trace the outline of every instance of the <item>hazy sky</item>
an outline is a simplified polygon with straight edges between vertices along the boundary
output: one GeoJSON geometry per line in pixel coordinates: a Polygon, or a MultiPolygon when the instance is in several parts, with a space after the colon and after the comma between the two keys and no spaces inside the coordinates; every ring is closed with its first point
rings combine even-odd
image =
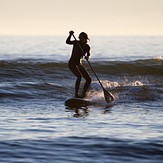
{"type": "Polygon", "coordinates": [[[0,34],[21,34],[25,35],[32,34],[48,34],[46,35],[60,34],[65,35],[68,31],[72,29],[78,33],[84,31],[90,34],[105,35],[159,35],[163,35],[163,0],[0,0],[0,34]]]}

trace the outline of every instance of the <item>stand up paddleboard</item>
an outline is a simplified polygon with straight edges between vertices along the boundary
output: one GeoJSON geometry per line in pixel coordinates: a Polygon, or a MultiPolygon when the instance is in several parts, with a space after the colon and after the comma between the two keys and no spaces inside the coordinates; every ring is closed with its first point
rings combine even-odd
{"type": "Polygon", "coordinates": [[[80,98],[71,98],[65,101],[65,106],[69,107],[74,108],[86,107],[92,105],[92,102],[86,99],[80,98]]]}

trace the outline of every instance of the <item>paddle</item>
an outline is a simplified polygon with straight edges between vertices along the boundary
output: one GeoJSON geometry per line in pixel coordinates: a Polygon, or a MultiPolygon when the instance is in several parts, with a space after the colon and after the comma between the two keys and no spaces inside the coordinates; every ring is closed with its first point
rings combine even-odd
{"type": "MultiPolygon", "coordinates": [[[[100,80],[94,70],[91,64],[88,59],[86,59],[95,76],[97,79],[103,90],[104,95],[106,102],[110,103],[111,102],[114,100],[114,96],[108,91],[104,88],[100,80]]],[[[79,47],[83,53],[84,54],[85,54],[84,51],[78,42],[77,42],[79,47]]],[[[76,38],[73,33],[73,36],[75,40],[76,42],[77,40],[76,38]]]]}

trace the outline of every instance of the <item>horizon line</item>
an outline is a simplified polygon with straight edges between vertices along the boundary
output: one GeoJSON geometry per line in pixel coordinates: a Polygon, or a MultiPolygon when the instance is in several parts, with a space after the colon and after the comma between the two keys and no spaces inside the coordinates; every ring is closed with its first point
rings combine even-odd
{"type": "MultiPolygon", "coordinates": [[[[89,34],[89,36],[163,36],[163,34],[89,34]]],[[[65,36],[66,35],[67,37],[68,34],[69,33],[65,34],[0,34],[0,36],[65,36]]]]}

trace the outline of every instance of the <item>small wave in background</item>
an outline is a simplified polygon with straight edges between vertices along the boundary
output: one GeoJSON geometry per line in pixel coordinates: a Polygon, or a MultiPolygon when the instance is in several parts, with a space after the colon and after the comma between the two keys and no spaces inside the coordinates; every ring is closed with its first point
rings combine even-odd
{"type": "MultiPolygon", "coordinates": [[[[29,99],[46,98],[57,98],[66,97],[72,93],[74,88],[74,83],[75,79],[69,70],[66,62],[57,62],[30,60],[6,60],[0,61],[1,75],[0,84],[1,90],[0,95],[0,99],[9,97],[10,98],[14,97],[18,99],[29,98],[29,99]]],[[[100,78],[105,88],[112,92],[116,97],[119,102],[122,98],[128,97],[128,99],[143,100],[153,100],[157,99],[162,98],[162,93],[163,63],[163,59],[150,59],[148,60],[141,60],[129,62],[115,61],[102,61],[98,62],[92,61],[92,65],[100,78]]],[[[94,82],[91,85],[89,94],[92,94],[97,97],[97,93],[102,91],[91,70],[86,63],[85,64],[92,77],[94,82]]]]}

